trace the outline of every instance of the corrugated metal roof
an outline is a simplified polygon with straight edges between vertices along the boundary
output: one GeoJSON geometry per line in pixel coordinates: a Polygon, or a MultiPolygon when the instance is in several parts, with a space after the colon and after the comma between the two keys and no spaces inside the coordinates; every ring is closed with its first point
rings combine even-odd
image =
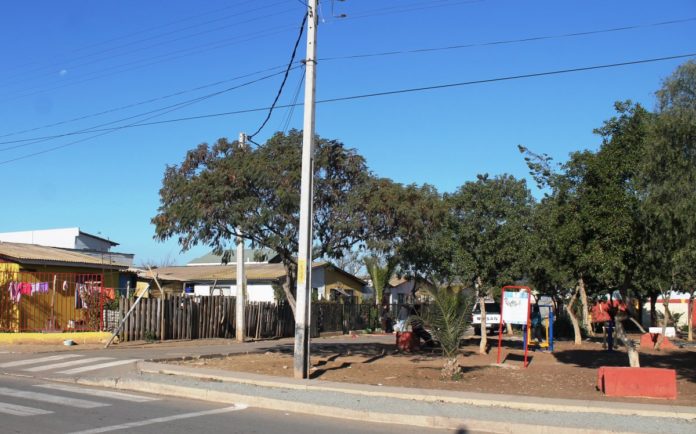
{"type": "MultiPolygon", "coordinates": [[[[152,272],[157,275],[158,279],[165,280],[186,282],[193,281],[236,280],[236,264],[229,265],[172,266],[153,269],[152,272]]],[[[285,270],[282,264],[278,263],[272,263],[270,264],[246,264],[245,267],[247,280],[262,280],[266,281],[282,279],[285,275],[285,270]]],[[[150,274],[148,270],[143,270],[138,273],[141,278],[150,278],[150,274]]],[[[331,265],[325,262],[316,262],[313,266],[314,270],[315,268],[331,265]]]]}
{"type": "Polygon", "coordinates": [[[34,263],[39,262],[62,263],[66,263],[79,265],[125,267],[121,264],[108,262],[108,258],[100,259],[79,253],[58,248],[28,244],[18,243],[0,242],[0,256],[5,257],[20,263],[29,262],[34,263]]]}

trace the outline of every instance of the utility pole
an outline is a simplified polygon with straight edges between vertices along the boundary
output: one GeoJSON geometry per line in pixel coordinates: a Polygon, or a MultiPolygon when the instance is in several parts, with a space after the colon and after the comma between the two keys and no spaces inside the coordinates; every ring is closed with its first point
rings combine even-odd
{"type": "Polygon", "coordinates": [[[311,301],[312,241],[313,210],[312,206],[313,194],[313,178],[315,115],[316,50],[318,15],[318,0],[308,0],[308,4],[306,69],[304,111],[301,186],[299,244],[297,281],[296,318],[293,367],[295,378],[304,379],[308,378],[309,372],[311,301]]]}
{"type": "MultiPolygon", "coordinates": [[[[235,321],[236,341],[240,342],[244,342],[246,333],[245,326],[246,285],[246,279],[244,257],[244,241],[241,235],[241,230],[238,230],[240,236],[237,237],[236,258],[237,258],[236,271],[236,291],[235,314],[235,321]]],[[[239,149],[246,149],[246,141],[247,137],[245,133],[239,133],[239,149]]]]}

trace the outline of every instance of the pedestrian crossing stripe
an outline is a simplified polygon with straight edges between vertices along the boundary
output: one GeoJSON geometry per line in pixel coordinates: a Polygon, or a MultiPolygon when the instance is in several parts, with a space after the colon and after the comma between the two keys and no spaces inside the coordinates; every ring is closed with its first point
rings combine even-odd
{"type": "Polygon", "coordinates": [[[25,359],[16,361],[8,362],[0,364],[0,368],[7,368],[21,366],[30,365],[40,363],[56,361],[71,358],[82,357],[81,355],[73,354],[61,354],[63,355],[58,355],[38,358],[34,359],[25,359]]]}
{"type": "Polygon", "coordinates": [[[46,410],[30,407],[8,403],[0,402],[0,413],[12,415],[17,416],[35,416],[39,415],[50,414],[54,412],[46,410]]]}
{"type": "Polygon", "coordinates": [[[119,360],[93,365],[71,369],[63,371],[58,371],[59,374],[74,374],[112,367],[126,364],[138,361],[138,359],[127,359],[123,360],[119,360]]]}
{"type": "Polygon", "coordinates": [[[0,395],[16,398],[38,401],[67,406],[86,409],[108,406],[110,404],[86,400],[42,393],[0,387],[0,395]]]}
{"type": "Polygon", "coordinates": [[[131,394],[120,392],[111,391],[87,388],[63,384],[36,384],[35,387],[86,395],[97,396],[107,398],[132,402],[146,402],[160,400],[157,398],[131,394]]]}
{"type": "Polygon", "coordinates": [[[93,358],[88,358],[66,361],[68,362],[62,362],[35,367],[23,369],[23,371],[30,372],[38,372],[45,371],[53,369],[63,368],[75,365],[84,364],[98,361],[111,360],[114,358],[110,357],[91,357],[93,358]]]}

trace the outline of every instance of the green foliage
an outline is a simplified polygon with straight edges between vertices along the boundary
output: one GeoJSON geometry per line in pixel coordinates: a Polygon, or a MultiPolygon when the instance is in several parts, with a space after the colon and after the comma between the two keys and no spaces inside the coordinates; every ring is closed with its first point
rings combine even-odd
{"type": "Polygon", "coordinates": [[[524,180],[518,180],[510,175],[502,175],[490,178],[486,175],[479,175],[475,182],[466,182],[456,193],[444,197],[450,211],[447,221],[448,235],[452,237],[452,260],[448,272],[463,284],[477,285],[481,294],[490,294],[493,290],[523,277],[530,257],[531,216],[532,208],[534,202],[524,180]]]}
{"type": "MultiPolygon", "coordinates": [[[[166,167],[160,195],[160,208],[152,221],[155,226],[155,239],[162,240],[176,237],[182,249],[187,250],[198,244],[209,245],[218,255],[229,251],[229,245],[241,234],[255,246],[264,246],[278,252],[289,276],[282,288],[294,311],[294,290],[297,267],[295,256],[298,250],[302,133],[293,129],[286,135],[279,132],[257,149],[239,148],[238,143],[222,138],[212,146],[203,144],[188,152],[182,164],[166,167]]],[[[364,160],[355,150],[347,148],[340,142],[317,137],[314,159],[314,256],[331,258],[339,256],[366,236],[365,218],[359,215],[363,199],[359,194],[370,178],[364,160]]]]}
{"type": "Polygon", "coordinates": [[[429,328],[435,340],[440,343],[444,356],[448,358],[456,358],[462,336],[471,325],[474,300],[473,294],[468,294],[463,291],[449,288],[428,289],[432,298],[429,308],[422,315],[422,320],[429,328]]]}
{"type": "Polygon", "coordinates": [[[384,290],[387,286],[392,275],[397,265],[395,258],[391,257],[384,261],[380,258],[376,256],[369,256],[364,258],[363,258],[367,271],[370,276],[375,293],[375,304],[382,304],[384,301],[384,290]]]}

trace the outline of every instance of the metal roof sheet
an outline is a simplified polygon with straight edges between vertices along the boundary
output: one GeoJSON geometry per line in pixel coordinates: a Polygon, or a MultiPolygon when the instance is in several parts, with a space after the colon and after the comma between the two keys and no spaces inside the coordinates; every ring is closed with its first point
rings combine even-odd
{"type": "Polygon", "coordinates": [[[63,263],[88,265],[93,266],[97,265],[104,266],[125,268],[125,266],[115,262],[110,262],[105,256],[104,260],[72,251],[51,247],[30,244],[18,243],[0,242],[0,256],[5,257],[20,263],[27,262],[40,262],[63,263]]]}

